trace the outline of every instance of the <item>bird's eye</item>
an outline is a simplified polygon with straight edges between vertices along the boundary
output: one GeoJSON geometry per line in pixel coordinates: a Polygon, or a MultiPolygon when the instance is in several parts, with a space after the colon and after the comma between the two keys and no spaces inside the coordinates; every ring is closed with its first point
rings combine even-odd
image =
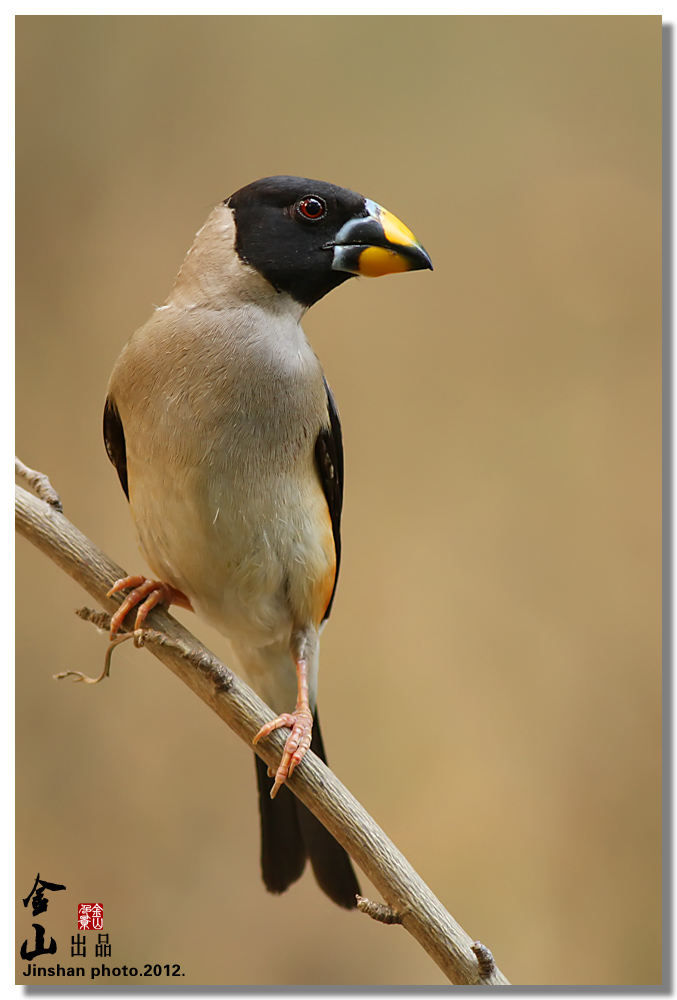
{"type": "Polygon", "coordinates": [[[327,206],[325,201],[318,196],[307,196],[299,201],[295,206],[296,215],[305,221],[317,221],[323,218],[327,213],[327,206]]]}

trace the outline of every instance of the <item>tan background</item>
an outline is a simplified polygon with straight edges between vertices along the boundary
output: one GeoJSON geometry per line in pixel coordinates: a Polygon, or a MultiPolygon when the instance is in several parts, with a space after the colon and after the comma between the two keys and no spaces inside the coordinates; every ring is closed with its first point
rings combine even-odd
{"type": "MultiPolygon", "coordinates": [[[[108,375],[125,340],[167,296],[174,274],[211,205],[258,176],[294,172],[347,185],[385,205],[415,231],[434,259],[435,272],[351,282],[314,308],[304,324],[340,403],[347,457],[344,562],[333,618],[323,637],[320,704],[330,762],[468,932],[491,947],[508,978],[520,984],[654,984],[660,982],[660,17],[41,17],[18,17],[18,453],[53,478],[69,517],[129,571],[142,569],[125,500],[102,446],[101,416],[108,375]]],[[[77,902],[102,902],[116,964],[181,962],[188,984],[442,984],[443,976],[405,932],[332,907],[308,875],[283,898],[268,896],[259,879],[254,769],[249,751],[154,659],[127,647],[117,653],[112,680],[95,689],[50,679],[60,669],[99,670],[106,640],[71,613],[87,598],[23,540],[18,543],[18,889],[25,896],[36,873],[68,885],[44,917],[66,962],[77,902]]],[[[226,658],[226,643],[188,614],[178,614],[226,658]]],[[[18,936],[30,929],[30,912],[19,907],[18,936]]]]}

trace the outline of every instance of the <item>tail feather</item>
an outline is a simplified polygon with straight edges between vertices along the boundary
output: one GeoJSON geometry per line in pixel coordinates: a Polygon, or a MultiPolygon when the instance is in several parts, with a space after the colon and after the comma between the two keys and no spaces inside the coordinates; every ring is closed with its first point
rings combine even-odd
{"type": "Polygon", "coordinates": [[[255,755],[259,796],[259,806],[261,825],[261,861],[263,881],[269,891],[275,893],[282,893],[302,875],[306,864],[307,855],[298,821],[295,796],[289,789],[283,786],[279,789],[275,799],[269,798],[274,779],[268,777],[266,763],[255,755]]]}
{"type": "MultiPolygon", "coordinates": [[[[300,877],[309,857],[318,886],[336,903],[348,909],[357,907],[355,896],[360,890],[351,862],[346,852],[313,814],[283,785],[274,799],[269,798],[274,780],[267,775],[267,766],[260,758],[256,757],[261,823],[261,859],[263,879],[268,891],[281,893],[300,877]]],[[[311,749],[326,763],[326,758],[317,716],[315,712],[311,749]]]]}

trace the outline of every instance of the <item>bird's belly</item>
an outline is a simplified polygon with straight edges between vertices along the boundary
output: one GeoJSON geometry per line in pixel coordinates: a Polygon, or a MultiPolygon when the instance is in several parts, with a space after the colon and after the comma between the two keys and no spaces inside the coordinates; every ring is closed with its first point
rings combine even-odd
{"type": "Polygon", "coordinates": [[[131,489],[131,504],[141,549],[154,573],[186,594],[197,613],[240,646],[257,647],[289,642],[293,630],[313,624],[318,627],[332,591],[335,572],[335,554],[331,524],[324,495],[314,474],[258,477],[256,490],[243,478],[222,469],[208,476],[194,469],[165,483],[160,497],[144,488],[143,474],[136,477],[131,489]]]}

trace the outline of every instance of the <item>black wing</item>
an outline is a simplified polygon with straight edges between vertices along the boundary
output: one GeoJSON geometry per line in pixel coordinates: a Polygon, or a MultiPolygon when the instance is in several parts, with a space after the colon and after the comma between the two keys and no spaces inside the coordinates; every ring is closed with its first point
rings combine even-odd
{"type": "Polygon", "coordinates": [[[324,378],[329,418],[329,427],[321,430],[315,443],[315,462],[329,510],[332,526],[336,555],[336,570],[333,591],[322,621],[329,617],[336,589],[341,555],[340,525],[343,499],[344,469],[342,437],[339,415],[333,394],[324,378]]]}
{"type": "Polygon", "coordinates": [[[124,432],[120,416],[114,401],[108,396],[105,404],[103,420],[103,431],[106,450],[110,460],[115,467],[125,494],[129,499],[126,452],[124,432]]]}

